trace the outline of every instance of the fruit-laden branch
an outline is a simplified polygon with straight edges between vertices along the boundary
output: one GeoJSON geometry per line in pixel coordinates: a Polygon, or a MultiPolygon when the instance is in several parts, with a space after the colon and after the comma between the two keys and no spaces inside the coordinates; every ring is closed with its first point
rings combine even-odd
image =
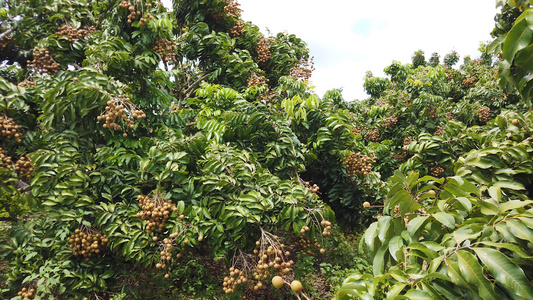
{"type": "Polygon", "coordinates": [[[11,28],[6,31],[0,34],[0,40],[9,35],[14,31],[14,28],[11,28]]]}
{"type": "Polygon", "coordinates": [[[179,109],[181,105],[181,101],[190,98],[190,97],[194,91],[198,88],[201,82],[207,78],[210,74],[211,73],[206,73],[201,76],[194,82],[190,85],[188,87],[185,91],[181,91],[183,90],[181,89],[178,90],[178,98],[179,100],[178,107],[179,109]]]}

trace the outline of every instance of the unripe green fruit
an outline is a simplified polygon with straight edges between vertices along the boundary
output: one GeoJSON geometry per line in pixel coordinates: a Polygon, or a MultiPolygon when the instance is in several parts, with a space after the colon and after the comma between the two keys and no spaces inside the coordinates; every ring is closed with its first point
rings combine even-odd
{"type": "Polygon", "coordinates": [[[518,126],[519,124],[519,120],[518,119],[514,119],[513,118],[512,123],[514,126],[518,126]]]}

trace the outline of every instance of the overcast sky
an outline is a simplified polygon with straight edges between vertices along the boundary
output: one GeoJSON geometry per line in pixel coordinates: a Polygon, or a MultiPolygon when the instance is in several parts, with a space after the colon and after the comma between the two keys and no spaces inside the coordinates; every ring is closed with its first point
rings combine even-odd
{"type": "Polygon", "coordinates": [[[273,35],[283,31],[296,35],[306,41],[315,59],[315,71],[311,80],[319,96],[329,89],[342,87],[345,100],[364,99],[368,97],[363,88],[364,76],[369,69],[375,76],[383,76],[383,69],[395,60],[410,64],[413,52],[420,49],[424,51],[427,60],[434,51],[440,53],[442,63],[443,56],[453,50],[457,51],[462,58],[466,55],[473,57],[479,57],[478,49],[480,42],[490,40],[496,12],[495,0],[382,0],[378,1],[360,0],[270,0],[266,1],[250,0],[238,0],[243,10],[242,18],[255,24],[265,32],[267,27],[273,35]]]}
{"type": "MultiPolygon", "coordinates": [[[[319,97],[329,89],[342,88],[344,100],[364,99],[368,97],[363,88],[365,71],[372,71],[375,76],[384,76],[383,69],[395,60],[405,63],[410,63],[412,54],[417,50],[423,50],[427,60],[434,51],[439,53],[442,61],[445,55],[453,50],[457,51],[461,58],[469,54],[473,59],[480,56],[477,50],[480,43],[491,39],[490,34],[494,25],[494,17],[496,13],[495,0],[362,0],[238,0],[243,10],[242,19],[258,25],[265,34],[268,30],[274,35],[280,32],[295,34],[307,43],[315,60],[315,71],[311,80],[319,97]]],[[[171,0],[162,0],[168,4],[171,0]]]]}

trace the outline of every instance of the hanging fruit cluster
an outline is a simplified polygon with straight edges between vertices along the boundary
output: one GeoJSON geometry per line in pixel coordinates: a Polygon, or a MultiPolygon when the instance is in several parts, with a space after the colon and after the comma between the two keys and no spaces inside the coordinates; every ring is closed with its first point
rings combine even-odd
{"type": "Polygon", "coordinates": [[[4,36],[1,40],[0,38],[0,48],[5,48],[9,46],[10,46],[13,41],[13,39],[11,35],[6,35],[8,36],[4,36]]]}
{"type": "Polygon", "coordinates": [[[442,126],[437,126],[437,128],[434,134],[436,136],[442,136],[444,132],[444,129],[446,129],[442,126]]]}
{"type": "Polygon", "coordinates": [[[447,112],[446,115],[447,120],[449,121],[455,119],[455,117],[453,113],[449,112],[447,112]]]}
{"type": "Polygon", "coordinates": [[[304,183],[306,188],[310,190],[312,193],[316,195],[317,194],[319,190],[319,186],[315,184],[314,184],[311,186],[310,182],[305,181],[307,182],[304,183]]]}
{"type": "Polygon", "coordinates": [[[437,163],[432,163],[431,165],[435,166],[433,167],[431,167],[430,170],[430,174],[434,177],[439,177],[445,171],[443,167],[442,167],[437,163]]]}
{"type": "Polygon", "coordinates": [[[363,127],[359,127],[355,126],[357,127],[353,127],[352,131],[355,135],[359,135],[363,132],[364,128],[363,127]]]}
{"type": "Polygon", "coordinates": [[[224,12],[225,12],[227,17],[240,17],[242,10],[243,9],[239,8],[240,4],[236,1],[232,0],[227,0],[227,4],[224,8],[224,12]]]}
{"type": "Polygon", "coordinates": [[[252,73],[250,77],[247,80],[247,86],[250,87],[257,86],[261,86],[266,84],[266,80],[265,76],[260,76],[255,73],[252,73]]]}
{"type": "Polygon", "coordinates": [[[245,283],[248,281],[245,275],[245,272],[234,267],[230,267],[229,272],[229,276],[224,277],[223,285],[223,289],[226,294],[230,294],[234,292],[238,285],[245,283]]]}
{"type": "Polygon", "coordinates": [[[490,120],[491,111],[489,107],[485,106],[481,106],[477,111],[477,115],[480,120],[486,122],[489,120],[490,120]]]}
{"type": "Polygon", "coordinates": [[[320,252],[323,253],[322,251],[323,249],[325,254],[325,249],[320,248],[321,246],[316,237],[314,237],[312,241],[308,238],[306,236],[302,235],[295,243],[296,248],[302,253],[310,256],[314,256],[315,252],[316,249],[320,249],[320,252]]]}
{"type": "Polygon", "coordinates": [[[240,21],[235,22],[234,26],[231,28],[230,32],[233,37],[237,37],[241,36],[243,32],[245,27],[243,22],[239,20],[240,21]]]}
{"type": "Polygon", "coordinates": [[[462,81],[462,85],[464,85],[466,87],[472,87],[474,86],[476,81],[477,81],[477,78],[474,76],[470,76],[472,77],[467,78],[462,81]]]}
{"type": "Polygon", "coordinates": [[[36,82],[26,79],[25,79],[16,85],[19,87],[26,88],[34,88],[36,84],[36,82]]]}
{"type": "Polygon", "coordinates": [[[69,245],[73,252],[73,255],[78,256],[83,256],[88,260],[94,254],[100,253],[108,242],[108,238],[106,234],[102,236],[99,232],[92,228],[86,226],[82,226],[82,227],[75,230],[68,239],[69,245]]]}
{"type": "Polygon", "coordinates": [[[20,138],[22,134],[18,131],[22,128],[20,125],[16,124],[14,120],[6,115],[0,117],[0,129],[1,135],[3,138],[10,139],[17,139],[16,142],[21,144],[22,140],[20,138]]]}
{"type": "Polygon", "coordinates": [[[351,155],[347,155],[344,159],[343,163],[346,168],[348,175],[368,175],[371,171],[372,163],[375,162],[375,159],[366,155],[362,155],[358,152],[356,153],[352,153],[351,155]]]}
{"type": "Polygon", "coordinates": [[[34,288],[26,289],[28,288],[22,288],[21,291],[19,291],[17,295],[21,297],[21,300],[25,300],[34,299],[36,295],[36,292],[34,288]]]}
{"type": "MultiPolygon", "coordinates": [[[[129,13],[127,22],[130,24],[135,21],[138,17],[142,15],[142,11],[140,9],[142,8],[136,8],[135,5],[140,5],[142,1],[140,0],[135,0],[134,4],[130,3],[130,1],[124,0],[119,4],[120,9],[121,8],[127,8],[130,13],[129,13]]],[[[146,13],[143,17],[141,17],[139,21],[139,25],[142,26],[148,22],[148,20],[152,20],[153,18],[150,13],[146,13]]],[[[145,6],[148,9],[152,7],[152,3],[146,3],[145,6]]],[[[156,1],[155,6],[160,5],[160,3],[156,1]]]]}
{"type": "Polygon", "coordinates": [[[56,32],[55,34],[59,36],[67,36],[69,41],[70,42],[74,42],[73,41],[78,39],[82,39],[89,34],[94,32],[95,31],[95,27],[94,26],[88,27],[85,29],[77,29],[70,25],[64,25],[60,27],[59,27],[56,32]]]}
{"type": "Polygon", "coordinates": [[[176,56],[175,52],[176,46],[173,42],[167,39],[162,38],[164,39],[158,38],[160,39],[156,39],[155,44],[153,48],[159,55],[161,58],[165,63],[170,62],[178,63],[177,62],[175,55],[176,56]]]}
{"type": "Polygon", "coordinates": [[[42,74],[53,74],[59,71],[60,64],[55,61],[50,55],[49,50],[45,48],[41,49],[34,47],[33,57],[34,57],[32,61],[27,60],[28,67],[33,68],[38,72],[42,74]]]}
{"type": "Polygon", "coordinates": [[[307,60],[302,57],[298,65],[290,69],[290,76],[298,80],[308,81],[311,77],[314,70],[315,70],[314,63],[314,57],[311,57],[310,60],[307,60]]]}
{"type": "Polygon", "coordinates": [[[268,61],[271,55],[270,49],[269,48],[269,44],[274,40],[270,39],[267,39],[261,38],[257,44],[256,51],[258,55],[258,64],[265,66],[268,61]]]}
{"type": "MultiPolygon", "coordinates": [[[[321,223],[324,229],[323,228],[322,236],[328,237],[326,236],[331,236],[331,232],[330,232],[332,227],[330,226],[332,225],[330,221],[324,220],[322,220],[321,223]]],[[[323,253],[322,250],[321,253],[323,253]]]]}
{"type": "Polygon", "coordinates": [[[18,173],[20,178],[23,179],[27,180],[30,176],[33,171],[33,166],[32,166],[30,158],[24,157],[22,157],[16,162],[14,167],[16,172],[18,173]]]}
{"type": "MultiPolygon", "coordinates": [[[[107,101],[107,105],[105,109],[105,112],[97,117],[97,121],[106,120],[102,127],[112,129],[116,131],[122,129],[122,126],[117,123],[119,121],[126,122],[125,127],[132,129],[134,128],[134,119],[140,120],[146,118],[146,114],[141,110],[137,109],[127,96],[120,95],[120,96],[111,98],[113,99],[107,101]]],[[[127,135],[124,128],[123,136],[126,137],[127,135]]]]}
{"type": "Polygon", "coordinates": [[[392,117],[387,117],[383,119],[383,121],[382,126],[386,129],[390,129],[395,126],[398,120],[396,116],[390,116],[392,117]]]}
{"type": "Polygon", "coordinates": [[[0,168],[9,167],[11,167],[13,163],[12,158],[9,156],[7,154],[4,149],[0,148],[0,168]]]}
{"type": "Polygon", "coordinates": [[[399,161],[403,161],[405,159],[405,155],[403,154],[397,153],[395,153],[391,155],[392,158],[399,161]]]}
{"type": "Polygon", "coordinates": [[[412,141],[413,142],[415,140],[410,137],[405,137],[403,141],[403,145],[406,146],[410,145],[412,141]]]}
{"type": "Polygon", "coordinates": [[[285,244],[280,243],[277,236],[272,235],[271,237],[265,236],[266,238],[256,241],[256,247],[254,251],[258,258],[253,275],[255,279],[253,289],[256,290],[260,289],[263,285],[262,281],[267,279],[270,274],[270,267],[280,274],[289,274],[294,264],[294,260],[288,260],[290,252],[285,250],[285,244]]]}
{"type": "Polygon", "coordinates": [[[375,142],[379,141],[380,135],[378,129],[374,129],[369,131],[368,131],[365,136],[365,138],[373,142],[375,142]]]}
{"type": "Polygon", "coordinates": [[[432,107],[434,108],[431,108],[429,113],[430,117],[434,118],[436,117],[438,113],[438,108],[436,107],[432,107]]]}
{"type": "Polygon", "coordinates": [[[156,228],[160,231],[163,231],[166,223],[169,218],[173,212],[177,211],[177,207],[173,204],[171,200],[164,200],[160,194],[156,193],[153,198],[147,195],[138,195],[139,204],[142,209],[143,210],[137,213],[137,217],[141,218],[142,220],[146,220],[147,226],[146,230],[149,233],[153,232],[156,228]]]}

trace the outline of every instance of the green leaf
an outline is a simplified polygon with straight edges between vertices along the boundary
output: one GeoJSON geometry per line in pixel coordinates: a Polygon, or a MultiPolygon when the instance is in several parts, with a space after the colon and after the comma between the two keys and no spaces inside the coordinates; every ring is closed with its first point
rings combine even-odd
{"type": "Polygon", "coordinates": [[[484,273],[483,269],[474,255],[467,251],[463,250],[458,250],[456,254],[458,261],[459,268],[463,276],[468,283],[473,286],[477,287],[480,297],[485,300],[490,299],[500,299],[498,295],[494,292],[494,287],[490,281],[483,275],[484,273]]]}
{"type": "Polygon", "coordinates": [[[406,299],[419,300],[433,300],[434,298],[427,292],[422,290],[412,289],[406,292],[404,296],[408,298],[406,299]]]}
{"type": "Polygon", "coordinates": [[[517,219],[508,219],[506,222],[507,227],[510,232],[516,237],[521,238],[519,239],[530,241],[528,242],[533,243],[533,230],[532,230],[528,227],[521,221],[517,219]]]}
{"type": "Polygon", "coordinates": [[[529,280],[526,277],[522,269],[515,264],[506,256],[496,249],[488,248],[473,248],[479,258],[484,264],[496,281],[506,286],[517,295],[526,299],[533,299],[533,286],[529,280]]]}
{"type": "Polygon", "coordinates": [[[385,255],[387,251],[388,247],[388,243],[380,247],[376,253],[374,257],[373,264],[373,272],[374,276],[377,276],[383,274],[387,260],[387,256],[385,255]]]}
{"type": "Polygon", "coordinates": [[[527,71],[532,72],[533,72],[533,44],[532,44],[523,49],[518,52],[515,60],[515,64],[520,67],[527,71]]]}
{"type": "Polygon", "coordinates": [[[447,227],[451,229],[455,229],[455,220],[453,216],[447,213],[443,212],[438,212],[434,214],[433,213],[433,217],[442,224],[447,227]]]}
{"type": "Polygon", "coordinates": [[[374,241],[377,236],[378,233],[377,228],[378,224],[377,222],[373,222],[368,228],[365,233],[364,238],[365,241],[367,246],[370,250],[370,251],[374,251],[374,241]]]}
{"type": "Polygon", "coordinates": [[[533,33],[529,27],[527,20],[524,19],[527,11],[516,20],[516,21],[511,29],[508,33],[503,46],[503,51],[502,55],[503,59],[509,62],[512,62],[516,53],[520,50],[526,47],[530,44],[533,33]]]}

